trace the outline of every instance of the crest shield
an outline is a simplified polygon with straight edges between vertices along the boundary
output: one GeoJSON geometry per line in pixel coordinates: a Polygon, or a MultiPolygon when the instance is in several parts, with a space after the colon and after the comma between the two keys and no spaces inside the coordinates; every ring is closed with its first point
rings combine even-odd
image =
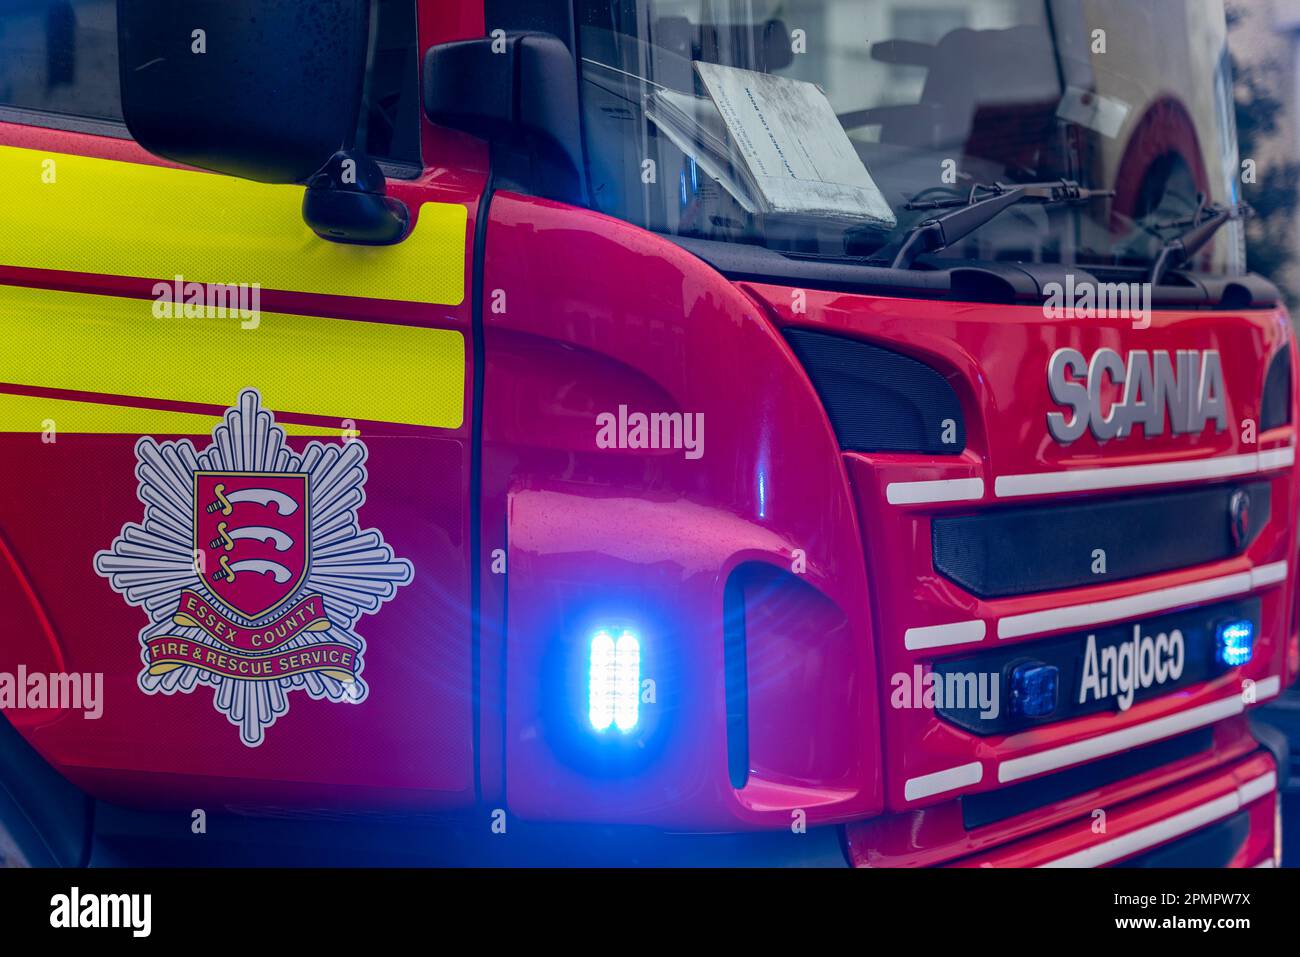
{"type": "Polygon", "coordinates": [[[195,472],[194,519],[194,546],[205,590],[227,608],[252,622],[270,614],[291,600],[307,576],[309,556],[308,475],[301,473],[243,472],[201,472],[195,472]]]}

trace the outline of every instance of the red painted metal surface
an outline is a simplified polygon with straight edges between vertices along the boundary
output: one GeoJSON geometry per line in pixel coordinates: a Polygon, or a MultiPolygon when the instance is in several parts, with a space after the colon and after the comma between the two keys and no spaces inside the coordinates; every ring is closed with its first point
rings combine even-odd
{"type": "MultiPolygon", "coordinates": [[[[797,316],[788,287],[731,282],[675,244],[623,221],[505,191],[491,205],[484,270],[484,380],[475,383],[471,306],[424,306],[266,290],[263,305],[277,311],[461,329],[467,340],[466,410],[482,385],[481,622],[476,683],[470,623],[471,417],[456,431],[358,423],[371,449],[364,520],[416,566],[415,582],[367,625],[367,678],[378,691],[361,709],[300,700],[257,750],[242,747],[205,695],[143,696],[136,687],[140,617],[95,574],[90,559],[137,515],[134,437],[69,435],[46,447],[37,435],[0,435],[0,607],[24,628],[23,641],[0,641],[0,671],[37,658],[107,675],[105,717],[27,715],[16,722],[46,759],[94,795],[139,805],[211,802],[378,808],[506,803],[512,814],[533,820],[619,822],[695,830],[786,828],[802,814],[809,825],[845,822],[851,859],[860,865],[1040,863],[1079,848],[1091,807],[1113,807],[1117,833],[1158,820],[1267,771],[1242,717],[1219,722],[1210,751],[970,833],[955,796],[997,788],[997,763],[1191,709],[1236,693],[1243,677],[1283,681],[1298,541],[1290,516],[1299,504],[1293,469],[1269,473],[1274,520],[1244,556],[1207,567],[1074,591],[981,602],[935,573],[929,556],[932,517],[995,505],[996,480],[1007,475],[1165,462],[1294,446],[1293,425],[1242,445],[1240,420],[1257,417],[1266,359],[1289,338],[1283,312],[1157,312],[1150,330],[1111,320],[1046,321],[1038,308],[896,299],[809,290],[797,316]],[[890,676],[941,656],[905,650],[904,630],[1134,594],[1290,559],[1288,580],[1263,589],[1263,631],[1254,662],[1238,672],[1133,706],[1004,738],[974,738],[922,711],[889,708],[890,676]],[[1224,357],[1231,426],[1227,432],[1059,446],[1046,435],[1046,358],[1063,345],[1082,350],[1217,348],[1224,357]],[[938,368],[958,391],[970,439],[960,457],[842,454],[817,395],[779,332],[795,325],[878,342],[938,368]],[[596,627],[635,627],[654,694],[633,744],[615,751],[594,743],[568,702],[580,696],[584,645],[596,627]],[[620,410],[703,415],[704,454],[597,448],[596,416],[620,410]],[[725,612],[731,600],[747,609],[748,743],[745,787],[731,784],[725,612]],[[981,477],[984,499],[948,505],[889,505],[889,483],[981,477]],[[983,767],[979,784],[909,802],[907,780],[971,762],[983,767]]],[[[390,186],[400,199],[464,203],[468,210],[466,289],[474,282],[473,242],[488,158],[482,143],[424,124],[424,174],[390,186]]],[[[0,143],[142,163],[160,163],[127,141],[0,124],[0,143]]],[[[0,268],[2,282],[147,299],[156,277],[125,278],[0,268]]],[[[483,33],[482,16],[465,8],[421,20],[421,46],[483,33]]],[[[1263,814],[1272,797],[1251,804],[1251,836],[1237,864],[1263,858],[1263,814]]],[[[994,633],[960,653],[1000,644],[994,633]]],[[[149,407],[212,412],[174,402],[149,407]]]]}

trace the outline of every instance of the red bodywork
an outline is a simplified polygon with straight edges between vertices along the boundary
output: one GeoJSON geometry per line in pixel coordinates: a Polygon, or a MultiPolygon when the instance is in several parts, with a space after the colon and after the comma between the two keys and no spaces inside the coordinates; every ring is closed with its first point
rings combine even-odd
{"type": "MultiPolygon", "coordinates": [[[[998,477],[1231,456],[1294,447],[1294,424],[1244,444],[1238,422],[1259,416],[1264,370],[1277,348],[1293,349],[1283,311],[1157,312],[1150,330],[1134,331],[1127,320],[1045,321],[1041,308],[946,302],[806,290],[806,311],[792,312],[791,288],[730,280],[668,239],[598,213],[507,191],[492,196],[482,262],[474,260],[487,158],[482,143],[424,122],[425,174],[389,187],[413,208],[430,199],[466,206],[466,289],[505,290],[505,311],[484,310],[480,357],[471,306],[430,307],[265,290],[266,310],[450,328],[466,334],[466,412],[481,388],[481,415],[447,431],[359,421],[371,451],[362,517],[417,569],[414,582],[367,624],[366,678],[377,691],[358,708],[300,701],[256,750],[241,746],[203,695],[144,696],[137,691],[139,616],[94,573],[91,558],[137,515],[134,436],[66,436],[35,454],[38,435],[0,434],[0,617],[10,623],[0,647],[0,669],[103,671],[111,707],[99,721],[22,710],[7,715],[50,764],[95,797],[140,806],[342,807],[375,810],[504,806],[524,820],[629,823],[692,831],[786,829],[799,811],[810,825],[844,823],[847,854],[854,865],[1047,863],[1090,846],[1090,810],[1111,808],[1111,839],[1236,793],[1273,772],[1238,713],[1215,721],[1212,750],[973,832],[963,827],[959,795],[999,789],[1003,763],[1227,701],[1248,677],[1273,693],[1294,679],[1284,665],[1294,606],[1297,490],[1293,467],[1270,469],[1273,519],[1244,555],[1219,564],[1078,590],[981,601],[934,572],[929,544],[932,517],[995,506],[998,477]],[[991,627],[962,653],[1070,629],[999,640],[992,623],[1010,616],[1176,587],[1288,561],[1285,579],[1261,587],[1263,634],[1246,668],[1134,706],[1007,737],[976,738],[924,711],[889,708],[889,678],[953,650],[906,650],[906,629],[978,619],[991,627]],[[1218,349],[1223,357],[1231,426],[1224,432],[1060,446],[1045,431],[1047,358],[1061,348],[1218,349]],[[793,325],[884,344],[940,370],[957,391],[968,431],[967,451],[956,457],[842,453],[818,395],[780,332],[793,325]],[[636,620],[659,702],[644,712],[644,747],[625,773],[599,773],[553,712],[574,650],[595,622],[636,620]],[[702,413],[708,428],[705,455],[597,449],[594,417],[620,408],[702,413]],[[730,581],[747,607],[749,779],[739,790],[728,779],[723,610],[730,581]],[[948,504],[890,504],[890,483],[982,478],[983,498],[948,504]],[[978,781],[909,800],[907,781],[973,764],[978,781]],[[471,520],[478,516],[482,555],[477,649],[471,621],[471,520]],[[470,486],[471,441],[477,426],[482,436],[482,488],[470,486]],[[506,574],[489,570],[495,549],[504,549],[506,574]]],[[[0,123],[0,143],[159,164],[130,142],[0,123]]],[[[0,267],[0,282],[150,299],[153,281],[0,267]]],[[[460,5],[421,3],[421,46],[483,34],[482,17],[460,5]]],[[[1245,791],[1252,833],[1235,864],[1272,860],[1273,792],[1245,791]]],[[[281,421],[312,421],[291,409],[274,410],[281,421]]]]}

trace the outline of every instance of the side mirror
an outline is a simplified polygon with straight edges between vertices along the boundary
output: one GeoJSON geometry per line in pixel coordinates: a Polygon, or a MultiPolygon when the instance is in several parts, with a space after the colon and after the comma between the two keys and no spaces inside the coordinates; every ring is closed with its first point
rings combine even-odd
{"type": "Polygon", "coordinates": [[[355,146],[369,44],[370,0],[312,0],[311,4],[279,0],[117,0],[122,115],[133,138],[151,153],[180,163],[261,182],[307,184],[303,216],[318,235],[334,241],[372,245],[393,243],[405,236],[410,215],[401,203],[384,195],[384,178],[377,165],[355,146]]]}
{"type": "Polygon", "coordinates": [[[423,105],[429,120],[488,140],[494,147],[493,164],[508,178],[522,182],[539,195],[581,205],[586,203],[585,168],[580,128],[578,74],[574,57],[559,38],[545,33],[504,33],[489,37],[432,46],[425,55],[423,77],[423,105]]]}

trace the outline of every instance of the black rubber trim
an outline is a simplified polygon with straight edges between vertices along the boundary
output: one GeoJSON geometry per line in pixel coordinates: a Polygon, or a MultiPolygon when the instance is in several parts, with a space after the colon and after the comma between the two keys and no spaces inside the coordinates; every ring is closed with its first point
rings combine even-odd
{"type": "Polygon", "coordinates": [[[36,752],[4,716],[0,714],[0,825],[15,842],[29,865],[41,867],[85,866],[89,859],[94,805],[92,800],[60,774],[36,752]]]}
{"type": "Polygon", "coordinates": [[[191,834],[186,813],[177,827],[177,812],[140,811],[101,804],[92,866],[231,867],[525,867],[795,867],[846,868],[849,862],[842,843],[844,828],[832,825],[810,827],[802,834],[790,829],[728,833],[670,833],[644,826],[534,822],[511,818],[507,838],[482,825],[482,810],[418,814],[335,812],[319,808],[294,811],[278,808],[209,809],[206,834],[191,834]]]}
{"type": "Polygon", "coordinates": [[[1124,580],[1222,560],[1242,553],[1269,522],[1271,510],[1271,483],[1257,482],[1062,504],[997,509],[974,515],[936,517],[931,524],[933,566],[938,572],[972,594],[982,597],[1006,597],[1124,580]],[[1233,542],[1231,505],[1237,492],[1245,492],[1249,501],[1247,533],[1241,543],[1233,542]]]}
{"type": "Polygon", "coordinates": [[[1294,685],[1253,712],[1250,717],[1251,729],[1257,740],[1271,751],[1278,762],[1280,789],[1288,794],[1300,794],[1300,688],[1294,685]]]}
{"type": "Polygon", "coordinates": [[[1288,735],[1269,721],[1270,715],[1266,707],[1251,713],[1248,719],[1251,734],[1260,745],[1273,756],[1280,789],[1284,791],[1288,790],[1292,765],[1288,735]]]}
{"type": "Polygon", "coordinates": [[[8,106],[0,106],[0,122],[108,137],[125,140],[132,139],[124,122],[47,112],[8,106]]]}
{"type": "Polygon", "coordinates": [[[1209,750],[1213,742],[1213,730],[1207,727],[1179,736],[994,791],[968,795],[960,798],[964,826],[969,830],[990,825],[1105,786],[1209,750]]]}
{"type": "MultiPolygon", "coordinates": [[[[482,473],[483,469],[482,428],[485,366],[484,343],[484,275],[490,208],[495,188],[493,171],[489,168],[477,209],[473,250],[471,302],[472,322],[471,338],[473,353],[473,384],[471,404],[470,477],[470,562],[472,747],[474,788],[477,799],[482,799],[481,762],[481,698],[480,693],[482,622],[482,473]]],[[[505,771],[503,755],[502,780],[505,771]]]]}
{"type": "MultiPolygon", "coordinates": [[[[1054,282],[1064,284],[1066,275],[1073,274],[1076,282],[1090,276],[1101,282],[1144,282],[1149,269],[1102,269],[1088,265],[966,261],[922,256],[917,264],[926,267],[903,270],[868,264],[864,261],[802,258],[757,245],[666,235],[663,237],[693,254],[730,279],[855,293],[952,301],[1042,304],[1046,298],[1045,286],[1054,282]]],[[[1282,300],[1276,285],[1260,275],[1216,276],[1170,271],[1162,284],[1152,291],[1152,305],[1160,308],[1221,310],[1272,309],[1282,300]]]]}
{"type": "Polygon", "coordinates": [[[1292,416],[1292,393],[1291,352],[1288,343],[1277,353],[1269,365],[1261,401],[1260,430],[1265,431],[1290,423],[1292,416]]]}
{"type": "Polygon", "coordinates": [[[745,602],[743,577],[738,570],[729,577],[724,590],[724,685],[726,720],[726,735],[729,779],[733,788],[744,788],[749,772],[748,686],[745,602]]]}
{"type": "Polygon", "coordinates": [[[938,371],[908,356],[856,339],[789,327],[783,333],[809,376],[827,412],[842,450],[869,452],[882,451],[958,455],[966,446],[966,433],[960,403],[952,386],[938,371]]]}

